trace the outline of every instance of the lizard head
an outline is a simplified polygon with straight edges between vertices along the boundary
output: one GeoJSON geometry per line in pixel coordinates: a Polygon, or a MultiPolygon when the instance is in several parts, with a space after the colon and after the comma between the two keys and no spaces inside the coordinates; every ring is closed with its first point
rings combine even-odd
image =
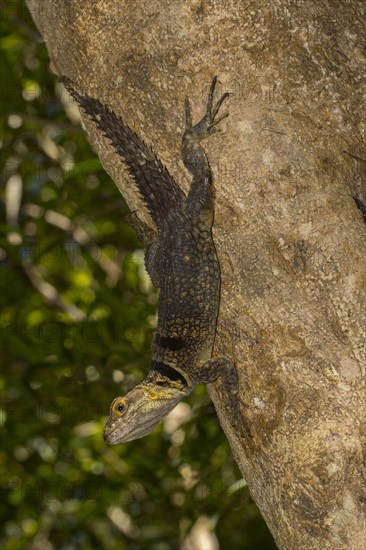
{"type": "Polygon", "coordinates": [[[118,397],[111,403],[109,417],[105,426],[103,434],[104,440],[108,445],[115,445],[137,439],[143,437],[152,431],[157,425],[161,419],[165,416],[175,407],[177,403],[190,393],[179,387],[166,387],[151,383],[144,383],[136,387],[123,397],[118,397]]]}

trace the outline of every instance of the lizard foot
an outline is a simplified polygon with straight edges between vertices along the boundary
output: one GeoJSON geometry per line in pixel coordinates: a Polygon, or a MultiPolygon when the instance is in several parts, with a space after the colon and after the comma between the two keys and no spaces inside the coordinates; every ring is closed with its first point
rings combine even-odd
{"type": "Polygon", "coordinates": [[[226,113],[218,117],[217,118],[220,108],[224,101],[231,94],[228,92],[224,93],[214,106],[213,103],[214,93],[217,81],[217,76],[215,76],[212,81],[208,97],[206,112],[203,117],[196,125],[192,126],[192,119],[190,102],[187,97],[185,101],[185,120],[186,128],[185,135],[195,138],[199,141],[220,130],[215,127],[224,119],[228,117],[230,113],[226,113]]]}

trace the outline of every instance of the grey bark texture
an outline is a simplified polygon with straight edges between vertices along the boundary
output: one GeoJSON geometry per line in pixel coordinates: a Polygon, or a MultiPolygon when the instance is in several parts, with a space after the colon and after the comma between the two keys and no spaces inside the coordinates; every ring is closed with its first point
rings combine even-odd
{"type": "MultiPolygon", "coordinates": [[[[244,1],[191,0],[187,2],[134,0],[119,2],[112,0],[28,0],[28,5],[46,43],[55,72],[66,75],[121,116],[153,148],[185,191],[190,183],[180,158],[184,97],[190,95],[196,121],[202,113],[208,86],[216,73],[222,85],[218,92],[230,91],[229,116],[222,124],[222,131],[205,143],[216,185],[216,212],[214,235],[222,270],[221,304],[215,353],[233,356],[239,371],[243,438],[231,430],[229,420],[223,416],[222,400],[230,398],[218,382],[209,390],[240,469],[280,549],[293,550],[359,550],[366,548],[365,489],[366,404],[365,393],[366,346],[366,226],[352,196],[363,194],[362,165],[343,150],[365,159],[366,70],[365,7],[363,0],[326,1],[298,0],[244,1]]],[[[83,116],[89,138],[130,206],[150,223],[136,189],[107,140],[83,116]]]]}

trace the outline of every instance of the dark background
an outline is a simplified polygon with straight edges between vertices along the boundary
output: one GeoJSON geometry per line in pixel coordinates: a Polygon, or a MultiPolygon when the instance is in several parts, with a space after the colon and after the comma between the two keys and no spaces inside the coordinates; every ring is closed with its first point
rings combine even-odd
{"type": "Polygon", "coordinates": [[[148,369],[158,295],[143,270],[143,251],[125,219],[128,210],[118,190],[101,166],[77,120],[77,112],[50,69],[47,51],[24,4],[17,1],[1,2],[1,101],[1,262],[1,440],[0,463],[1,498],[0,545],[2,549],[64,550],[85,549],[167,550],[199,547],[184,541],[191,530],[215,534],[221,549],[271,550],[276,548],[239,472],[204,387],[200,388],[173,413],[174,426],[165,421],[147,438],[109,449],[102,441],[102,431],[111,400],[143,379],[148,369]]]}

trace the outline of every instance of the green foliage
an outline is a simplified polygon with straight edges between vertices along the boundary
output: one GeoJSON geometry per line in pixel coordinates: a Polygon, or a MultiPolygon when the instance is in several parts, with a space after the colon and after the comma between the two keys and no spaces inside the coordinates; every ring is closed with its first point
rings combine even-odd
{"type": "Polygon", "coordinates": [[[128,209],[114,184],[103,170],[79,126],[64,114],[71,108],[65,92],[61,93],[54,76],[48,69],[48,54],[22,2],[3,2],[1,51],[3,68],[1,119],[3,130],[1,141],[2,210],[6,221],[1,224],[1,269],[2,299],[0,321],[3,364],[1,379],[1,415],[2,445],[0,455],[1,501],[0,548],[13,550],[136,549],[162,550],[178,548],[195,523],[207,517],[223,548],[268,550],[276,548],[241,478],[203,387],[180,408],[181,425],[162,424],[150,437],[122,446],[107,449],[101,436],[111,400],[143,378],[148,369],[158,296],[143,272],[143,255],[136,237],[123,218],[128,209]]]}

